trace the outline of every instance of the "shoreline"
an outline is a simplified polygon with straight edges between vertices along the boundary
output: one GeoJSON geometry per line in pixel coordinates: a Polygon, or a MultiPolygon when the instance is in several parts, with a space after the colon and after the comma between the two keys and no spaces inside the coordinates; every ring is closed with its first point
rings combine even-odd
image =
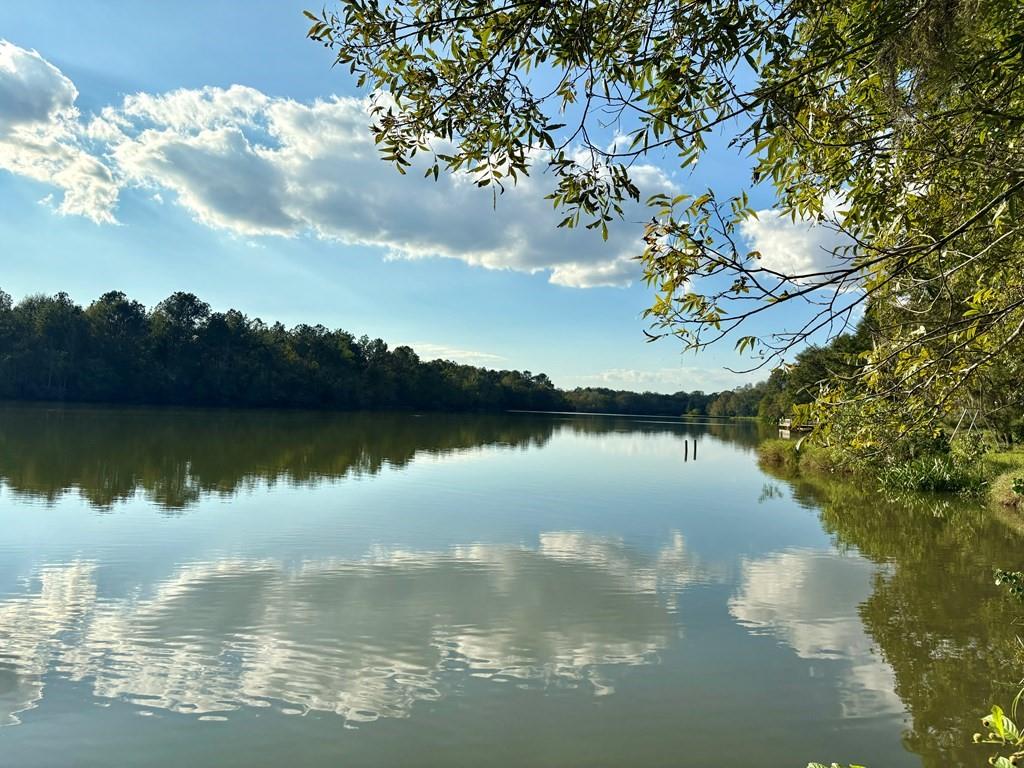
{"type": "MultiPolygon", "coordinates": [[[[963,483],[959,486],[935,488],[928,487],[893,489],[921,493],[944,494],[955,493],[968,496],[976,496],[990,507],[1005,512],[1024,514],[1024,495],[1014,490],[1015,481],[1024,477],[1024,450],[988,451],[970,468],[972,484],[963,483]]],[[[818,446],[804,444],[798,449],[798,442],[783,438],[764,440],[757,448],[758,464],[764,467],[791,471],[800,476],[838,479],[842,480],[871,479],[878,483],[880,489],[887,488],[881,474],[855,470],[842,464],[834,451],[818,446]]],[[[909,461],[904,468],[911,466],[909,461]]]]}

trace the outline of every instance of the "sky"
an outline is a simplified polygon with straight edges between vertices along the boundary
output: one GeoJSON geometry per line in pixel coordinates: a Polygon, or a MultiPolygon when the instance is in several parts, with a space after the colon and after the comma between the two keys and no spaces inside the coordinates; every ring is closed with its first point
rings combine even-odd
{"type": "MultiPolygon", "coordinates": [[[[561,387],[598,386],[655,391],[718,390],[766,377],[767,371],[737,376],[725,369],[750,367],[726,345],[694,356],[671,340],[646,343],[642,313],[653,297],[631,256],[640,251],[645,209],[636,205],[613,227],[607,244],[594,232],[557,230],[558,215],[544,199],[552,180],[535,174],[495,201],[464,178],[401,176],[377,157],[367,125],[364,97],[346,71],[331,68],[331,53],[306,39],[305,0],[212,0],[202,3],[146,3],[99,0],[76,2],[4,0],[0,5],[0,288],[15,297],[65,291],[84,306],[107,290],[121,290],[151,307],[174,291],[193,291],[219,311],[232,307],[268,322],[321,324],[413,346],[423,358],[443,357],[477,365],[545,372],[561,387]]],[[[749,160],[717,149],[692,172],[681,173],[668,158],[648,158],[636,172],[643,197],[658,191],[701,193],[710,185],[728,196],[749,184],[749,160]]],[[[822,252],[822,234],[772,215],[769,193],[754,189],[752,202],[766,213],[745,232],[748,243],[777,264],[814,264],[822,252]]]]}

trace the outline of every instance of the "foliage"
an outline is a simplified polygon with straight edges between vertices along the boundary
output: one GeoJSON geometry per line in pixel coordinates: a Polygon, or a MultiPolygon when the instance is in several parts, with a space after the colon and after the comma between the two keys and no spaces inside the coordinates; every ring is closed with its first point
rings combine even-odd
{"type": "Polygon", "coordinates": [[[883,488],[899,492],[959,492],[976,491],[984,485],[986,476],[977,455],[961,448],[951,449],[947,442],[936,441],[928,445],[926,454],[914,456],[887,456],[880,465],[876,462],[859,459],[857,455],[834,446],[817,445],[805,438],[798,442],[788,439],[773,439],[762,442],[758,447],[759,460],[764,466],[785,468],[811,474],[855,474],[877,479],[883,488]]]}
{"type": "Polygon", "coordinates": [[[1024,693],[1023,689],[1014,699],[1009,717],[999,705],[993,706],[990,714],[982,719],[982,724],[985,729],[985,734],[977,733],[974,737],[975,743],[992,744],[1014,751],[1010,756],[997,755],[990,758],[989,763],[996,768],[1015,768],[1024,758],[1024,735],[1016,724],[1018,706],[1024,693]]]}
{"type": "Polygon", "coordinates": [[[799,456],[799,469],[804,472],[818,474],[849,474],[851,470],[847,457],[841,452],[832,447],[819,446],[805,441],[800,447],[799,456]]]}
{"type": "Polygon", "coordinates": [[[750,418],[759,416],[760,405],[770,385],[769,381],[756,384],[747,384],[722,393],[711,403],[708,409],[708,415],[718,417],[746,417],[750,418]]]}
{"type": "Polygon", "coordinates": [[[795,441],[784,439],[771,439],[758,444],[758,457],[761,464],[773,467],[784,467],[795,470],[798,466],[799,460],[795,441]]]}
{"type": "Polygon", "coordinates": [[[845,330],[861,310],[873,321],[872,342],[853,378],[818,391],[815,421],[828,424],[834,411],[855,403],[864,418],[851,427],[852,445],[869,448],[900,440],[908,432],[928,433],[947,416],[970,408],[1002,423],[1021,376],[1024,311],[1024,17],[1016,0],[986,0],[964,5],[937,0],[857,0],[845,3],[780,0],[645,1],[628,5],[602,0],[581,5],[569,0],[393,0],[340,0],[340,11],[313,15],[309,36],[331,49],[337,62],[375,95],[374,132],[384,158],[404,173],[418,156],[430,177],[445,171],[467,175],[480,186],[500,189],[541,165],[554,179],[550,200],[564,211],[563,227],[583,225],[606,233],[629,199],[641,199],[645,169],[635,161],[650,153],[676,152],[679,168],[689,168],[706,153],[712,132],[723,131],[730,146],[753,156],[753,183],[771,186],[783,213],[835,231],[835,247],[822,267],[781,263],[744,246],[743,225],[756,215],[746,191],[655,195],[642,256],[647,281],[657,293],[648,314],[654,337],[672,336],[694,351],[730,336],[760,363],[783,357],[808,340],[845,330]],[[810,309],[771,334],[746,335],[747,320],[799,301],[810,309]]]}
{"type": "Polygon", "coordinates": [[[0,398],[208,405],[291,406],[314,408],[403,408],[461,410],[550,409],[565,407],[562,395],[545,375],[516,371],[496,371],[445,361],[423,362],[409,346],[390,349],[383,341],[317,326],[301,325],[288,329],[278,323],[270,325],[234,310],[219,313],[190,293],[175,293],[150,311],[118,292],[109,292],[83,310],[66,295],[28,297],[17,304],[0,302],[0,398]]]}
{"type": "Polygon", "coordinates": [[[879,475],[882,484],[895,490],[904,491],[954,492],[979,489],[984,481],[976,464],[967,464],[947,454],[919,457],[903,463],[889,462],[884,466],[879,475]]]}
{"type": "Polygon", "coordinates": [[[701,391],[662,394],[650,392],[641,393],[603,388],[576,388],[563,393],[568,409],[580,412],[671,416],[708,414],[709,408],[720,396],[716,393],[707,394],[701,391]]]}
{"type": "Polygon", "coordinates": [[[1006,571],[998,568],[995,573],[995,583],[1000,586],[1005,586],[1010,594],[1017,598],[1024,600],[1024,572],[1018,571],[1006,571]]]}
{"type": "MultiPolygon", "coordinates": [[[[407,345],[391,349],[384,341],[318,326],[300,325],[290,329],[247,316],[236,310],[217,312],[193,294],[178,292],[150,310],[119,292],[108,292],[82,310],[66,294],[29,296],[16,304],[0,291],[0,399],[357,409],[478,410],[568,410],[677,416],[686,413],[704,415],[716,400],[731,393],[638,393],[591,388],[560,392],[545,374],[480,368],[444,360],[423,361],[407,345]]],[[[746,387],[736,397],[756,412],[757,393],[746,387]]]]}
{"type": "Polygon", "coordinates": [[[835,450],[811,444],[803,440],[798,442],[790,439],[770,439],[760,443],[757,448],[759,461],[765,467],[778,468],[814,474],[843,474],[849,471],[841,454],[835,450]]]}

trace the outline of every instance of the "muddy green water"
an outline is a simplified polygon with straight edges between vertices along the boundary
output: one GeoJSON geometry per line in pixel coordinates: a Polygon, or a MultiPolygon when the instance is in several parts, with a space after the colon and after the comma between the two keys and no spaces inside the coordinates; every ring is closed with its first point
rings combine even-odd
{"type": "Polygon", "coordinates": [[[588,417],[326,414],[0,406],[0,764],[7,766],[753,766],[802,768],[810,760],[858,761],[873,767],[982,765],[988,753],[969,742],[989,701],[1007,701],[1022,670],[1015,648],[1015,609],[992,585],[992,567],[1024,566],[1024,538],[977,506],[930,498],[886,500],[867,485],[841,486],[773,477],[756,466],[756,426],[588,417]]]}

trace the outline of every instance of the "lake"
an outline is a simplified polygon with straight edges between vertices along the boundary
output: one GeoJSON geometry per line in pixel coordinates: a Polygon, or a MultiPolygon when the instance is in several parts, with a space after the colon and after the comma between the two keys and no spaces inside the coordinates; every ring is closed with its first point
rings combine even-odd
{"type": "Polygon", "coordinates": [[[983,765],[988,752],[969,743],[990,703],[1009,702],[1021,670],[1015,648],[1017,610],[993,584],[992,567],[1024,567],[1024,538],[1011,520],[999,520],[976,505],[938,497],[887,498],[866,484],[848,485],[774,476],[757,467],[758,426],[589,416],[340,414],[10,406],[0,408],[0,763],[12,766],[744,766],[803,768],[809,760],[859,761],[871,767],[983,765]]]}

